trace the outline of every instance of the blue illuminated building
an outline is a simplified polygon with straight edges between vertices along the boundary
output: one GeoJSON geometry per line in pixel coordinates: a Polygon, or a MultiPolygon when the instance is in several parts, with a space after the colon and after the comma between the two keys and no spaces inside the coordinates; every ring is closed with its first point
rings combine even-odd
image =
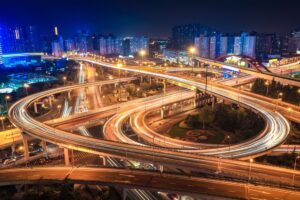
{"type": "Polygon", "coordinates": [[[40,64],[41,62],[42,53],[19,53],[17,54],[3,54],[2,57],[4,67],[11,68],[15,67],[19,65],[26,66],[31,65],[36,66],[40,64]]]}
{"type": "Polygon", "coordinates": [[[0,66],[3,65],[3,60],[2,55],[3,57],[2,46],[2,29],[0,25],[0,66]]]}

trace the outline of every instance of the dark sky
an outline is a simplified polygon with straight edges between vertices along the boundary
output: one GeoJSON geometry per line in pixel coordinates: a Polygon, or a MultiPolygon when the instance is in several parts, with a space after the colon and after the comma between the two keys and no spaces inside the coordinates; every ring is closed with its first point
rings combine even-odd
{"type": "Polygon", "coordinates": [[[235,32],[242,31],[275,32],[284,33],[300,27],[300,0],[193,0],[91,0],[0,0],[0,23],[17,24],[28,24],[37,25],[43,32],[50,31],[51,26],[58,25],[60,31],[64,34],[70,35],[80,29],[86,29],[92,32],[105,33],[103,34],[112,33],[118,35],[145,35],[155,37],[167,37],[171,35],[171,28],[175,25],[185,23],[193,23],[195,22],[215,28],[223,32],[235,32]]]}

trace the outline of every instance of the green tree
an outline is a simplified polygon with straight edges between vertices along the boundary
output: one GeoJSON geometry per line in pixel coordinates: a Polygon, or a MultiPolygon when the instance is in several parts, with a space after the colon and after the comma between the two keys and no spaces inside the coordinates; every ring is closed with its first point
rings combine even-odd
{"type": "Polygon", "coordinates": [[[206,104],[203,108],[200,109],[199,116],[199,121],[202,122],[202,128],[205,129],[206,125],[212,123],[214,121],[215,117],[214,110],[213,112],[212,107],[206,104]]]}

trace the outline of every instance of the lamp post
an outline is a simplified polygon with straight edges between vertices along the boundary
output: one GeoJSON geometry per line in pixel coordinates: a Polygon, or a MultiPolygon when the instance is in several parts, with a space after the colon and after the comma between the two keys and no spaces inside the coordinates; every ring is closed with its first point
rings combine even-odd
{"type": "Polygon", "coordinates": [[[277,111],[277,106],[278,108],[279,101],[283,95],[283,93],[281,92],[279,92],[277,98],[277,100],[275,106],[275,111],[277,111]]]}
{"type": "Polygon", "coordinates": [[[64,76],[62,77],[64,85],[64,87],[67,79],[67,78],[68,77],[64,76]]]}
{"type": "Polygon", "coordinates": [[[26,96],[28,96],[28,88],[31,86],[29,84],[25,83],[24,86],[26,92],[26,96]]]}
{"type": "Polygon", "coordinates": [[[6,95],[5,97],[6,107],[8,113],[8,101],[12,98],[8,95],[6,95]]]}
{"type": "Polygon", "coordinates": [[[140,57],[141,55],[142,61],[143,61],[146,54],[146,51],[143,49],[142,48],[139,52],[140,57]]]}
{"type": "Polygon", "coordinates": [[[229,147],[230,158],[231,157],[233,156],[231,156],[231,152],[230,145],[231,145],[230,136],[227,136],[229,147]]]}
{"type": "Polygon", "coordinates": [[[191,54],[192,58],[192,71],[194,71],[194,65],[193,61],[195,52],[196,52],[196,48],[192,46],[192,47],[189,48],[189,53],[191,54]]]}
{"type": "Polygon", "coordinates": [[[266,88],[266,96],[268,96],[268,91],[269,93],[268,89],[269,91],[269,82],[267,81],[265,82],[266,88]]]}
{"type": "Polygon", "coordinates": [[[58,106],[57,104],[58,113],[60,116],[61,107],[63,107],[59,104],[58,106]]]}
{"type": "Polygon", "coordinates": [[[250,182],[251,178],[251,171],[252,167],[251,169],[252,165],[252,164],[254,160],[252,159],[250,159],[249,162],[249,169],[248,180],[248,184],[250,182]]]}
{"type": "Polygon", "coordinates": [[[300,106],[300,89],[297,90],[298,96],[299,101],[298,106],[300,106]]]}
{"type": "Polygon", "coordinates": [[[290,107],[288,107],[287,110],[289,112],[289,116],[292,117],[292,113],[293,109],[290,107]]]}
{"type": "Polygon", "coordinates": [[[297,165],[297,160],[298,158],[299,160],[300,156],[296,156],[294,163],[294,167],[292,181],[292,183],[293,187],[295,183],[294,184],[295,180],[295,173],[297,165]]]}
{"type": "Polygon", "coordinates": [[[2,116],[0,118],[2,125],[2,130],[4,131],[5,130],[4,123],[5,118],[6,117],[2,116]]]}
{"type": "Polygon", "coordinates": [[[249,186],[251,178],[251,171],[252,167],[251,169],[252,165],[252,164],[254,160],[252,159],[250,159],[249,162],[249,170],[248,177],[247,192],[247,196],[249,196],[249,186]]]}

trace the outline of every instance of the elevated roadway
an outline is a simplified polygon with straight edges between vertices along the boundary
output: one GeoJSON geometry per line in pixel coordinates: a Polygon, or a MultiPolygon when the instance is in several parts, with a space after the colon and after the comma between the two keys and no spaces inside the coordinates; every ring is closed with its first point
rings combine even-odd
{"type": "Polygon", "coordinates": [[[200,194],[225,197],[229,198],[242,199],[291,200],[300,199],[300,192],[291,190],[245,183],[246,182],[232,182],[207,178],[193,177],[179,175],[138,170],[119,169],[107,168],[81,168],[59,167],[46,167],[44,168],[16,169],[0,170],[0,185],[30,184],[39,183],[37,184],[48,183],[63,183],[96,184],[101,184],[118,186],[126,188],[134,188],[170,192],[194,194],[200,194]]]}

